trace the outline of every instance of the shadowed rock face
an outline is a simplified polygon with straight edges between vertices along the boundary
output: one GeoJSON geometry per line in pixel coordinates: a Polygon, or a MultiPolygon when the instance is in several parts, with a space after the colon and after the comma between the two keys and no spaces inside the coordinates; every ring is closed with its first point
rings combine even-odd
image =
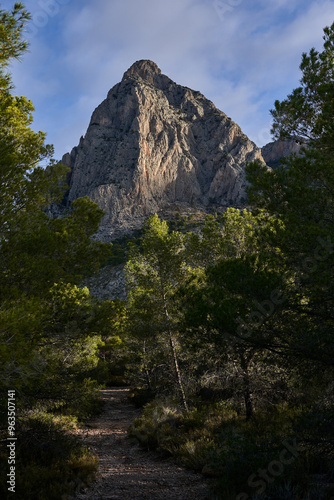
{"type": "Polygon", "coordinates": [[[262,148],[261,152],[264,159],[267,165],[272,168],[278,168],[281,164],[281,159],[288,157],[292,154],[301,154],[302,144],[294,140],[278,140],[269,143],[262,148]]]}
{"type": "Polygon", "coordinates": [[[87,195],[105,211],[98,238],[109,241],[117,228],[122,228],[124,232],[140,226],[146,216],[168,206],[181,203],[205,208],[212,204],[224,206],[241,203],[245,197],[245,163],[257,159],[263,161],[260,150],[245,136],[237,125],[199,92],[179,85],[163,74],[156,64],[147,60],[135,62],[124,75],[122,81],[110,90],[107,97],[94,111],[86,134],[77,147],[63,157],[63,162],[71,168],[70,187],[66,200],[68,204],[78,197],[87,195]]]}

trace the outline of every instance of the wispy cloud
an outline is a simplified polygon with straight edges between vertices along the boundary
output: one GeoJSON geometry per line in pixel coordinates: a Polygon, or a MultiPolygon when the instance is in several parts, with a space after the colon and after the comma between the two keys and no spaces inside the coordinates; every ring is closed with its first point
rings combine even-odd
{"type": "MultiPolygon", "coordinates": [[[[105,97],[109,89],[121,79],[123,74],[133,62],[139,59],[152,59],[159,65],[163,72],[179,83],[201,91],[243,128],[244,132],[260,145],[269,140],[270,108],[276,98],[281,99],[298,84],[301,52],[309,50],[313,46],[322,47],[322,29],[334,21],[334,0],[257,0],[250,2],[243,0],[133,0],[48,0],[48,2],[59,2],[58,9],[48,17],[46,25],[39,28],[31,39],[31,53],[24,58],[23,64],[14,66],[14,75],[18,92],[31,97],[36,107],[35,127],[48,131],[48,140],[55,144],[57,158],[73,147],[87,128],[92,111],[105,97]],[[217,6],[228,6],[223,17],[217,6]]],[[[33,15],[43,10],[43,1],[26,0],[25,4],[33,15]]]]}

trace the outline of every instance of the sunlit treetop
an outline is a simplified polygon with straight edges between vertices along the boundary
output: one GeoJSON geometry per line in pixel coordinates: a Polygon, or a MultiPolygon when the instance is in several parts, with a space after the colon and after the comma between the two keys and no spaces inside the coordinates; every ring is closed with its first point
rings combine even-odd
{"type": "Polygon", "coordinates": [[[297,88],[284,100],[275,102],[275,107],[271,112],[273,119],[272,133],[276,139],[282,139],[291,138],[303,142],[311,143],[314,147],[328,148],[332,142],[333,135],[334,93],[334,23],[329,27],[324,28],[324,40],[323,51],[319,52],[312,48],[308,54],[303,53],[300,68],[302,72],[301,85],[297,88]]]}

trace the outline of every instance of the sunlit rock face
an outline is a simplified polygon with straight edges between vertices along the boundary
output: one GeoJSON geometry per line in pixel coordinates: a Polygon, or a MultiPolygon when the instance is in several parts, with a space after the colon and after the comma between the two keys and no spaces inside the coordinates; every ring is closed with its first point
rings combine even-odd
{"type": "Polygon", "coordinates": [[[71,168],[69,179],[70,188],[66,200],[67,205],[78,197],[87,195],[105,211],[98,237],[106,241],[123,232],[139,227],[148,215],[175,204],[180,204],[206,208],[210,206],[226,206],[242,204],[245,199],[245,164],[256,159],[263,161],[260,149],[243,134],[239,126],[217,108],[199,92],[177,84],[163,74],[153,61],[143,60],[134,63],[124,75],[122,81],[110,90],[107,97],[94,111],[86,134],[77,147],[63,157],[63,162],[71,168]]]}

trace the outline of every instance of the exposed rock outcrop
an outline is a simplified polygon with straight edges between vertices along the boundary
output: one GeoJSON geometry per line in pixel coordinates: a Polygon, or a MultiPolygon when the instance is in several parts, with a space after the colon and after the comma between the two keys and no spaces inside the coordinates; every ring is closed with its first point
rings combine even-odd
{"type": "Polygon", "coordinates": [[[287,157],[294,153],[299,154],[302,147],[301,143],[294,140],[278,140],[269,143],[262,148],[261,151],[263,158],[267,165],[272,168],[276,168],[280,166],[282,158],[287,157]]]}
{"type": "Polygon", "coordinates": [[[125,300],[127,296],[124,269],[124,264],[115,266],[109,265],[101,268],[98,273],[89,278],[86,278],[83,285],[88,287],[91,294],[97,298],[103,300],[107,300],[116,299],[125,300]]]}
{"type": "Polygon", "coordinates": [[[105,241],[140,226],[147,215],[177,203],[206,207],[213,205],[226,206],[243,203],[245,196],[245,174],[244,169],[246,162],[258,159],[263,161],[260,149],[243,134],[239,126],[218,109],[199,92],[179,85],[163,74],[156,64],[151,61],[143,60],[135,63],[124,75],[122,81],[110,90],[107,97],[93,113],[86,135],[74,149],[63,157],[63,162],[71,168],[69,179],[70,188],[65,202],[69,204],[78,197],[87,195],[105,211],[98,237],[105,241]]]}

